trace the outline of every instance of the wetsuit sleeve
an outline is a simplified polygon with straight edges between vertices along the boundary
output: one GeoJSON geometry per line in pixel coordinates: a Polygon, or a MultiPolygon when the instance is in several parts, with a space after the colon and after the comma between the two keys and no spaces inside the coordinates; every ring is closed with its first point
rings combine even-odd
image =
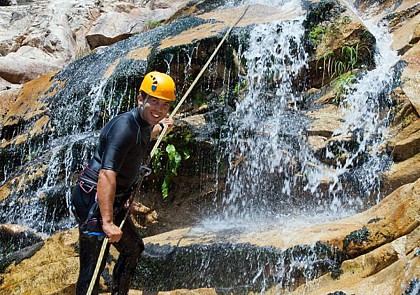
{"type": "Polygon", "coordinates": [[[101,169],[111,170],[116,172],[120,172],[120,170],[130,150],[135,144],[137,139],[135,134],[132,130],[128,121],[123,118],[114,121],[107,131],[104,135],[104,143],[101,169]]]}

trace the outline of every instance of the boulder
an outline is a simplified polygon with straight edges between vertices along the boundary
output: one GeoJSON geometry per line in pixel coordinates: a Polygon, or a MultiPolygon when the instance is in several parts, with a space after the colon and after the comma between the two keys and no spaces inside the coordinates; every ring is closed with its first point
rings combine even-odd
{"type": "Polygon", "coordinates": [[[420,259],[418,254],[413,249],[413,245],[410,239],[415,238],[415,243],[419,243],[419,228],[418,228],[410,234],[402,237],[389,244],[380,247],[369,253],[350,260],[344,261],[342,265],[339,277],[334,276],[327,274],[305,285],[298,288],[289,294],[306,294],[310,295],[314,294],[364,294],[368,295],[383,294],[417,294],[409,292],[415,290],[416,279],[420,265],[420,259]]]}
{"type": "Polygon", "coordinates": [[[135,18],[124,12],[110,12],[104,15],[103,15],[97,19],[86,36],[87,41],[91,50],[101,46],[106,46],[128,38],[133,34],[132,29],[138,25],[135,18]]]}
{"type": "MultiPolygon", "coordinates": [[[[361,293],[375,295],[383,288],[385,294],[398,294],[397,290],[403,285],[403,292],[417,275],[416,265],[420,265],[417,250],[420,239],[420,221],[417,216],[420,209],[420,180],[400,188],[385,198],[377,205],[359,214],[338,220],[316,225],[299,225],[283,227],[257,232],[241,231],[239,224],[237,232],[233,229],[217,233],[203,232],[199,229],[189,228],[180,229],[146,238],[146,247],[154,245],[154,250],[148,254],[156,257],[156,264],[149,265],[154,268],[164,268],[176,279],[178,271],[177,265],[183,258],[178,251],[187,253],[196,259],[203,259],[202,263],[209,267],[201,270],[206,272],[206,281],[217,280],[219,268],[211,271],[214,259],[207,261],[198,253],[198,249],[205,249],[214,255],[219,247],[226,247],[224,253],[226,261],[230,260],[231,242],[236,246],[237,264],[241,263],[241,252],[252,249],[251,244],[255,247],[253,251],[261,251],[259,262],[272,254],[264,253],[264,247],[273,247],[284,250],[291,249],[297,254],[299,245],[315,245],[319,242],[334,246],[339,265],[337,269],[332,268],[330,273],[310,282],[300,282],[301,286],[291,294],[328,294],[324,290],[334,291],[345,290],[351,294],[361,293]],[[172,268],[162,261],[176,257],[181,260],[171,260],[172,268]],[[339,255],[344,255],[344,261],[340,262],[339,255]],[[223,244],[228,235],[229,243],[223,244]],[[367,287],[372,284],[378,287],[372,288],[367,287]]],[[[275,261],[265,261],[265,275],[268,283],[271,274],[275,276],[275,270],[281,272],[281,266],[270,265],[275,261]]],[[[279,294],[282,287],[275,284],[265,294],[279,294]]],[[[251,251],[247,257],[248,264],[253,264],[251,251]]],[[[188,277],[189,282],[194,282],[195,275],[190,273],[188,277]]],[[[243,280],[244,273],[237,273],[238,280],[243,280]]],[[[305,257],[301,257],[300,262],[306,263],[305,257]]],[[[147,268],[141,272],[147,274],[147,268]]],[[[301,248],[300,254],[306,252],[301,248]]],[[[235,267],[229,267],[230,272],[235,267]]],[[[192,261],[191,267],[195,267],[192,261]]],[[[168,281],[167,286],[172,285],[168,281]]]]}
{"type": "Polygon", "coordinates": [[[408,51],[403,55],[402,59],[407,62],[407,66],[405,67],[401,77],[402,87],[403,90],[406,94],[409,100],[414,107],[418,114],[420,114],[420,87],[417,85],[420,85],[420,42],[418,42],[408,51]]]}
{"type": "Polygon", "coordinates": [[[2,282],[0,289],[0,293],[5,294],[75,294],[75,283],[77,279],[78,271],[78,256],[76,248],[77,238],[77,229],[65,232],[59,233],[45,240],[45,244],[31,259],[25,260],[18,264],[9,266],[4,273],[0,275],[2,282]]]}
{"type": "Polygon", "coordinates": [[[395,163],[391,166],[390,170],[385,172],[383,176],[383,186],[385,192],[389,192],[397,188],[402,185],[412,182],[416,180],[420,177],[420,153],[403,161],[395,163]]]}
{"type": "Polygon", "coordinates": [[[42,247],[43,243],[43,237],[39,234],[29,228],[21,225],[13,224],[0,224],[0,239],[1,243],[0,250],[0,272],[3,272],[6,267],[13,263],[17,264],[24,260],[31,257],[42,247]]]}
{"type": "Polygon", "coordinates": [[[328,138],[332,136],[335,130],[336,130],[340,127],[341,123],[340,124],[341,116],[340,110],[336,105],[328,104],[316,110],[308,112],[307,116],[315,120],[310,124],[310,125],[306,133],[310,136],[320,136],[328,138]]]}
{"type": "Polygon", "coordinates": [[[400,131],[395,137],[390,140],[389,145],[392,151],[394,159],[397,162],[403,161],[415,156],[416,154],[420,153],[420,120],[416,120],[400,131]]]}
{"type": "Polygon", "coordinates": [[[35,47],[27,46],[23,46],[18,49],[18,51],[10,53],[6,56],[0,58],[0,77],[12,84],[21,84],[35,79],[50,71],[58,70],[62,68],[64,64],[62,61],[53,58],[45,52],[35,47]]]}

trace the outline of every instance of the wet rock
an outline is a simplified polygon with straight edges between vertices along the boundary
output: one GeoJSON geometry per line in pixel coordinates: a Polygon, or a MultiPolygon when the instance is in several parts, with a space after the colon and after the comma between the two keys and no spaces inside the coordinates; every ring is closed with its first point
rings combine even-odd
{"type": "Polygon", "coordinates": [[[390,133],[392,134],[390,142],[393,140],[392,137],[399,133],[403,129],[410,125],[414,121],[420,118],[414,107],[409,100],[407,96],[402,89],[398,87],[398,88],[394,89],[391,96],[396,103],[395,116],[394,116],[391,124],[390,133]]]}
{"type": "Polygon", "coordinates": [[[300,287],[291,294],[326,294],[335,290],[342,290],[346,294],[356,294],[360,293],[372,295],[379,293],[388,294],[404,294],[404,290],[413,290],[420,262],[420,258],[415,256],[415,251],[419,238],[420,230],[418,226],[414,231],[397,239],[393,242],[382,246],[364,255],[343,262],[338,277],[334,277],[328,274],[305,285],[300,287]]]}
{"type": "Polygon", "coordinates": [[[0,240],[1,244],[0,251],[0,273],[4,271],[9,265],[13,263],[17,264],[26,259],[31,257],[42,247],[43,243],[43,237],[32,230],[26,227],[19,225],[6,224],[2,224],[0,227],[0,240]]]}
{"type": "MultiPolygon", "coordinates": [[[[28,147],[35,141],[44,137],[48,139],[44,143],[53,143],[57,134],[64,134],[73,128],[99,128],[103,120],[112,115],[101,109],[95,114],[107,114],[96,122],[88,123],[88,116],[82,118],[77,126],[67,125],[80,110],[86,110],[93,99],[89,94],[91,90],[104,85],[93,85],[92,81],[108,82],[100,95],[110,97],[130,85],[132,93],[137,92],[136,85],[148,67],[158,67],[165,70],[174,56],[181,59],[175,67],[172,62],[171,72],[176,76],[178,89],[185,89],[190,81],[184,76],[187,71],[191,78],[195,76],[232,20],[232,16],[241,13],[243,6],[232,10],[211,12],[197,18],[190,18],[191,26],[182,21],[176,22],[169,28],[176,36],[172,36],[164,29],[155,29],[154,34],[144,35],[138,39],[134,36],[110,47],[99,49],[54,77],[50,75],[25,84],[20,96],[12,95],[0,102],[2,108],[5,104],[7,109],[1,108],[2,148],[0,152],[1,162],[7,164],[11,162],[37,158],[30,173],[20,173],[29,166],[14,166],[20,168],[0,188],[0,199],[3,205],[8,203],[7,197],[13,192],[28,192],[44,175],[45,167],[40,162],[44,161],[51,166],[54,155],[40,140],[38,144],[46,149],[43,156],[27,149],[20,151],[15,147],[28,147]],[[63,110],[62,101],[74,107],[61,122],[52,121],[51,110],[63,110]],[[54,96],[63,84],[78,86],[54,96]],[[191,50],[186,56],[193,58],[193,64],[189,73],[188,61],[182,53],[191,50]],[[154,44],[155,35],[165,37],[160,44],[154,44]],[[89,81],[84,80],[84,73],[89,73],[89,81]],[[81,98],[86,98],[85,103],[79,104],[81,98]],[[115,52],[122,52],[116,57],[115,52]],[[196,53],[192,48],[198,48],[196,53]]],[[[406,252],[407,261],[395,258],[402,255],[403,238],[415,245],[419,236],[407,234],[416,225],[411,216],[418,208],[418,200],[407,192],[409,185],[398,190],[392,201],[385,199],[382,205],[367,213],[330,224],[302,229],[298,229],[299,233],[273,230],[253,237],[240,237],[234,242],[246,244],[252,239],[252,244],[267,248],[277,244],[280,250],[321,240],[341,249],[350,257],[363,257],[342,269],[345,273],[353,267],[367,268],[365,272],[360,272],[361,276],[368,276],[368,280],[357,279],[360,283],[360,293],[368,294],[372,285],[383,287],[382,281],[399,286],[403,284],[406,290],[415,289],[414,271],[410,268],[406,279],[393,279],[393,273],[403,274],[409,265],[418,266],[418,255],[410,256],[412,252],[406,252]],[[370,263],[363,264],[363,259],[370,263]]],[[[223,50],[224,61],[219,60],[213,72],[205,77],[200,92],[193,93],[193,102],[187,103],[178,130],[182,135],[176,140],[192,140],[191,163],[185,165],[172,189],[175,193],[169,202],[162,202],[160,210],[174,203],[189,219],[192,211],[183,208],[183,200],[194,199],[198,208],[205,200],[212,204],[214,189],[214,146],[221,123],[226,118],[222,112],[215,111],[214,104],[205,109],[197,105],[203,97],[218,101],[221,95],[216,91],[210,95],[203,90],[206,86],[220,83],[226,79],[226,67],[231,75],[228,80],[238,76],[237,68],[224,62],[234,56],[227,45],[223,50]],[[213,116],[220,113],[221,117],[211,121],[213,116]],[[202,170],[197,181],[197,167],[202,170]]],[[[9,291],[8,287],[21,289],[22,294],[35,287],[50,287],[40,290],[42,294],[57,293],[74,293],[74,283],[77,270],[75,252],[66,248],[67,256],[57,257],[56,263],[44,261],[38,265],[23,261],[16,266],[10,266],[0,289],[9,291]],[[36,269],[37,274],[24,275],[36,269]],[[47,281],[41,282],[43,276],[47,281]]],[[[134,7],[128,3],[116,3],[114,7],[108,6],[112,1],[103,1],[103,6],[86,8],[82,5],[78,6],[79,15],[72,15],[73,37],[76,43],[80,42],[80,56],[86,52],[85,34],[95,20],[106,10],[122,13],[133,13],[134,7]],[[88,14],[89,21],[86,26],[78,26],[75,20],[84,18],[88,14]]],[[[403,39],[397,46],[409,66],[405,68],[401,89],[418,112],[417,92],[418,60],[415,27],[411,27],[412,37],[403,39]]],[[[403,151],[406,147],[412,155],[404,161],[412,161],[398,167],[404,175],[397,179],[394,169],[388,181],[391,190],[419,178],[416,155],[417,132],[405,133],[406,137],[392,144],[401,159],[405,157],[403,151]]],[[[340,122],[338,117],[336,122],[326,127],[322,118],[317,118],[319,125],[314,124],[309,141],[317,143],[315,150],[322,151],[328,142],[341,139],[331,137],[335,128],[330,126],[340,122]]],[[[35,46],[45,46],[46,52],[58,51],[67,46],[55,34],[48,34],[47,41],[33,33],[27,36],[21,33],[19,41],[35,46]]],[[[352,45],[361,38],[364,28],[352,23],[346,28],[347,17],[338,18],[339,31],[346,39],[333,49],[341,55],[348,40],[352,45]],[[348,27],[355,30],[356,38],[348,27]]],[[[256,12],[264,10],[264,6],[254,6],[238,26],[246,26],[253,23],[265,22],[270,19],[283,19],[288,17],[288,13],[275,10],[265,11],[262,17],[256,12]]],[[[50,222],[54,209],[65,206],[64,191],[55,183],[48,188],[47,193],[39,196],[46,203],[50,222]]],[[[328,47],[321,45],[317,63],[311,65],[312,69],[321,64],[327,72],[326,76],[320,73],[314,78],[314,84],[328,83],[328,79],[333,79],[334,59],[325,59],[328,47]]],[[[74,170],[77,161],[83,161],[82,156],[91,153],[89,147],[85,149],[77,143],[72,147],[73,142],[67,137],[62,139],[68,143],[63,149],[53,149],[60,156],[55,159],[64,160],[66,154],[77,154],[78,158],[69,167],[74,170]]],[[[0,49],[4,53],[15,50],[21,45],[7,39],[1,44],[0,49]]],[[[155,9],[155,17],[160,9],[165,10],[170,6],[162,1],[149,1],[151,11],[155,9]]],[[[17,11],[13,17],[3,19],[13,22],[18,27],[19,22],[26,19],[23,13],[17,11]]],[[[103,103],[124,108],[130,98],[103,103]]],[[[407,121],[407,114],[412,114],[408,105],[401,110],[399,122],[407,121]]],[[[70,180],[62,169],[56,176],[61,182],[70,180]]],[[[62,248],[63,241],[54,236],[48,241],[57,241],[56,248],[62,248]]],[[[326,292],[340,292],[345,289],[335,285],[326,292]]],[[[49,26],[39,18],[35,22],[41,29],[49,26]]],[[[272,277],[275,270],[269,267],[262,273],[272,277]]],[[[173,222],[172,226],[179,226],[178,221],[172,221],[170,213],[164,222],[173,222]]],[[[148,191],[150,198],[160,196],[159,189],[152,192],[148,191]]],[[[336,99],[334,94],[324,98],[324,103],[336,99]]],[[[235,97],[228,97],[222,104],[229,105],[235,97]]],[[[200,247],[182,248],[179,252],[187,252],[200,247]]],[[[226,252],[233,256],[235,251],[229,245],[226,252]]],[[[341,269],[336,269],[331,271],[337,278],[341,269]]],[[[179,236],[182,245],[190,239],[179,236]]],[[[305,266],[297,265],[300,276],[305,266]]],[[[397,25],[394,34],[405,27],[397,25]]],[[[331,45],[331,35],[324,43],[331,45]]],[[[293,11],[290,15],[295,16],[302,12],[293,11]]],[[[229,41],[235,44],[237,35],[229,41]]],[[[25,196],[21,199],[25,202],[31,198],[25,196]]],[[[213,242],[215,237],[203,237],[213,242]]],[[[380,290],[374,289],[372,294],[379,294],[380,290]]],[[[401,290],[394,291],[389,294],[399,294],[401,290]]],[[[156,238],[165,241],[166,237],[161,236],[156,238]]],[[[53,251],[44,245],[45,251],[53,251]]],[[[417,19],[413,16],[407,23],[417,19]]],[[[419,196],[418,192],[414,190],[414,196],[419,196]]],[[[168,235],[177,235],[172,231],[168,235]]],[[[232,237],[230,232],[225,237],[232,237]]],[[[72,241],[72,248],[77,246],[72,241]]],[[[185,143],[176,145],[184,147],[185,143]]],[[[87,140],[83,138],[78,142],[87,140]]]]}
{"type": "Polygon", "coordinates": [[[186,247],[157,246],[148,244],[137,269],[139,275],[136,279],[134,285],[148,291],[173,290],[187,287],[194,289],[207,286],[235,293],[261,292],[274,284],[283,289],[292,289],[306,280],[319,276],[326,270],[337,268],[343,258],[339,252],[325,244],[318,243],[313,246],[298,246],[282,251],[270,247],[262,248],[247,244],[225,244],[213,243],[208,245],[193,245],[186,247]],[[224,268],[223,265],[229,265],[229,268],[224,268]]]}
{"type": "Polygon", "coordinates": [[[322,136],[328,138],[332,136],[335,130],[339,129],[341,122],[340,124],[341,117],[340,110],[337,106],[329,104],[317,110],[312,111],[308,112],[308,117],[315,119],[310,125],[307,131],[309,136],[322,136]]]}
{"type": "Polygon", "coordinates": [[[60,233],[45,240],[43,247],[29,260],[25,260],[18,264],[9,266],[1,276],[2,282],[0,289],[0,293],[9,294],[22,294],[26,293],[39,294],[74,294],[75,291],[74,286],[78,272],[78,257],[76,253],[77,231],[73,231],[60,233]]]}
{"type": "Polygon", "coordinates": [[[355,15],[348,13],[343,5],[338,1],[321,1],[311,5],[310,11],[304,24],[308,41],[307,50],[311,55],[311,59],[309,65],[306,78],[310,87],[318,88],[327,85],[335,78],[339,77],[343,74],[358,68],[368,68],[373,67],[372,52],[375,42],[373,35],[369,32],[355,15]]]}

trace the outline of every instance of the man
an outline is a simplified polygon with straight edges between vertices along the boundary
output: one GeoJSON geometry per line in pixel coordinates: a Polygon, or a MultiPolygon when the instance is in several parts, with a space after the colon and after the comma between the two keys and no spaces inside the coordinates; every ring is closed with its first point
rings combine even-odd
{"type": "MultiPolygon", "coordinates": [[[[80,265],[80,270],[76,288],[76,295],[85,295],[90,285],[105,235],[120,253],[113,272],[112,294],[128,294],[132,277],[135,271],[137,262],[144,248],[143,242],[129,216],[120,230],[119,226],[126,215],[128,201],[139,177],[141,166],[148,157],[150,139],[161,131],[163,124],[167,124],[170,130],[173,125],[173,120],[167,116],[171,104],[175,99],[175,84],[171,77],[165,74],[155,71],[147,74],[140,87],[140,93],[138,97],[138,107],[115,117],[106,124],[101,132],[98,145],[90,162],[83,171],[72,193],[72,211],[79,223],[80,265]]],[[[109,249],[108,244],[96,282],[93,294],[97,294],[100,274],[104,268],[109,249]]]]}

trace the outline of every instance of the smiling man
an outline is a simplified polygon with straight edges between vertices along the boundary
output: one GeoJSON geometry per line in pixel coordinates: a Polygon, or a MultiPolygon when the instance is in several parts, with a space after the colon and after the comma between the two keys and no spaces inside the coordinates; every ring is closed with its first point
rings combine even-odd
{"type": "MultiPolygon", "coordinates": [[[[86,294],[94,272],[104,237],[107,236],[112,243],[120,253],[118,260],[114,268],[113,277],[112,294],[128,294],[132,277],[141,254],[144,248],[143,242],[129,216],[121,230],[119,226],[128,209],[126,205],[133,191],[140,176],[140,169],[147,159],[150,139],[160,132],[164,123],[171,129],[174,121],[167,115],[172,102],[175,101],[175,84],[171,77],[165,74],[155,71],[147,74],[142,81],[138,98],[138,107],[130,111],[117,116],[107,123],[101,131],[99,142],[92,159],[82,172],[77,184],[73,189],[71,209],[79,224],[80,264],[80,270],[75,294],[86,294]]],[[[104,269],[106,260],[109,250],[108,244],[100,271],[104,269]]],[[[97,295],[98,291],[99,275],[98,275],[93,293],[97,295]]]]}

